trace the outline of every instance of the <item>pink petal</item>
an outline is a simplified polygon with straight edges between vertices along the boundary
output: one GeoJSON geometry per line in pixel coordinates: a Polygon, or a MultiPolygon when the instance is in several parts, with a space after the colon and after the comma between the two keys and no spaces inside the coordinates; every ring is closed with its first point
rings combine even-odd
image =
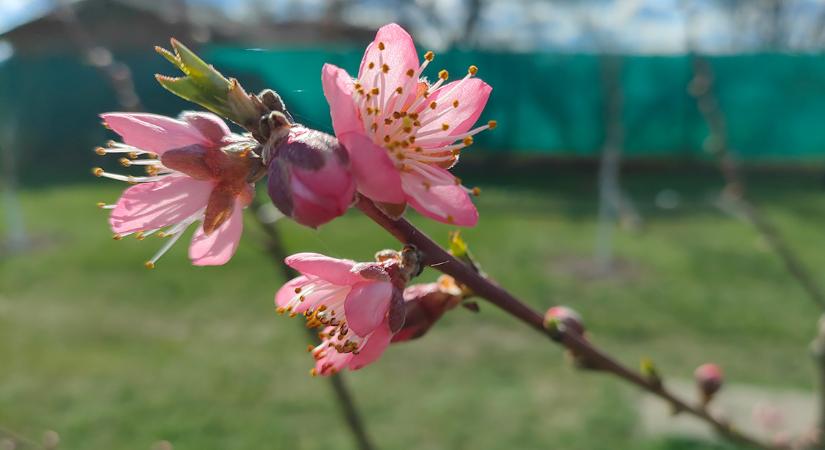
{"type": "Polygon", "coordinates": [[[222,265],[229,261],[237,249],[243,229],[243,208],[240,202],[235,201],[233,212],[230,218],[208,236],[204,232],[200,226],[195,233],[189,248],[189,256],[194,266],[201,266],[222,265]]]}
{"type": "Polygon", "coordinates": [[[170,175],[160,181],[138,184],[127,189],[121,196],[111,214],[109,222],[114,233],[125,233],[151,230],[164,227],[181,222],[205,207],[214,184],[208,181],[201,181],[182,175],[170,175]]]}
{"type": "Polygon", "coordinates": [[[392,284],[388,282],[367,282],[355,284],[346,299],[344,306],[348,326],[359,336],[366,336],[378,327],[381,323],[386,321],[386,317],[392,294],[392,284]]]}
{"type": "Polygon", "coordinates": [[[437,175],[432,177],[425,177],[416,172],[401,174],[402,182],[410,204],[420,213],[425,216],[446,223],[461,226],[474,226],[478,220],[478,211],[470,199],[469,195],[461,185],[455,184],[455,178],[447,171],[435,166],[428,166],[427,170],[437,175]]]}
{"type": "MultiPolygon", "coordinates": [[[[420,66],[414,43],[410,35],[401,27],[394,22],[379,28],[374,41],[367,47],[359,69],[358,78],[364,87],[368,91],[375,87],[384,90],[385,104],[378,106],[382,110],[386,109],[386,104],[391,97],[390,93],[401,86],[405,99],[415,92],[413,88],[418,80],[414,77],[407,76],[406,72],[411,69],[415,70],[420,66]],[[389,67],[388,72],[382,73],[382,67],[385,63],[389,67]],[[383,43],[384,47],[383,51],[379,49],[379,43],[383,43]],[[373,63],[373,68],[369,69],[369,63],[373,63]],[[377,83],[375,74],[379,74],[377,83]]],[[[404,103],[395,102],[400,105],[404,103]]]]}
{"type": "Polygon", "coordinates": [[[365,366],[374,362],[380,358],[388,346],[392,338],[393,334],[390,330],[387,324],[382,324],[369,336],[367,341],[357,355],[354,355],[350,361],[348,366],[350,370],[357,370],[365,366]]]}
{"type": "Polygon", "coordinates": [[[353,82],[351,77],[342,69],[336,66],[329,64],[324,64],[322,71],[322,85],[324,94],[330,107],[330,112],[334,128],[335,134],[339,136],[345,133],[356,131],[362,132],[364,128],[352,96],[353,94],[353,82]]]}
{"type": "Polygon", "coordinates": [[[232,134],[226,123],[218,116],[214,114],[206,112],[186,111],[180,114],[180,119],[188,123],[194,127],[207,139],[215,145],[221,144],[225,137],[232,134]]]}
{"type": "Polygon", "coordinates": [[[189,123],[160,115],[141,113],[106,113],[101,115],[107,126],[120,135],[125,143],[140,149],[161,154],[167,150],[179,148],[195,144],[206,146],[210,146],[210,141],[206,138],[193,126],[189,123]]]}
{"type": "Polygon", "coordinates": [[[352,171],[359,191],[373,200],[381,202],[398,204],[405,201],[398,170],[389,158],[386,149],[374,144],[370,138],[363,134],[354,132],[338,136],[339,140],[349,153],[352,171]]]}
{"type": "Polygon", "coordinates": [[[471,129],[480,116],[486,104],[492,90],[490,86],[478,78],[472,78],[462,82],[458,85],[459,81],[449,83],[441,87],[431,94],[430,98],[437,103],[438,107],[434,110],[425,107],[421,114],[421,121],[426,122],[432,115],[436,115],[446,110],[448,111],[445,115],[421,128],[416,133],[422,133],[439,130],[437,132],[426,137],[426,141],[435,141],[440,139],[440,142],[427,144],[421,147],[435,147],[451,143],[456,140],[452,136],[465,133],[471,129]],[[444,123],[449,124],[449,129],[445,131],[441,130],[444,123]],[[452,104],[458,99],[459,105],[456,109],[452,104]]]}
{"type": "Polygon", "coordinates": [[[298,253],[290,256],[285,259],[285,263],[294,269],[305,275],[312,275],[333,284],[343,286],[356,284],[364,280],[350,270],[355,265],[354,261],[342,259],[338,259],[315,253],[298,253]]]}
{"type": "Polygon", "coordinates": [[[308,279],[304,276],[299,276],[289,281],[278,290],[275,296],[275,303],[276,307],[285,307],[292,299],[296,294],[295,289],[307,283],[308,279]]]}

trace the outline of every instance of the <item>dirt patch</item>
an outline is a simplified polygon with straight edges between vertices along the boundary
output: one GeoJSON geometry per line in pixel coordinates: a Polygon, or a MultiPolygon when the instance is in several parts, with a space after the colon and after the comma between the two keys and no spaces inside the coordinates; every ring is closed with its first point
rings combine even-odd
{"type": "MultiPolygon", "coordinates": [[[[752,385],[737,384],[724,387],[710,406],[710,411],[716,416],[728,419],[738,429],[770,442],[790,437],[801,436],[812,427],[816,418],[816,395],[812,392],[789,390],[775,390],[752,385]]],[[[659,399],[645,394],[638,403],[639,413],[639,421],[642,433],[649,435],[683,436],[705,440],[719,440],[707,424],[685,414],[673,416],[668,405],[659,399]]],[[[696,398],[695,387],[692,382],[685,380],[676,380],[668,383],[668,387],[685,398],[696,398]]]]}

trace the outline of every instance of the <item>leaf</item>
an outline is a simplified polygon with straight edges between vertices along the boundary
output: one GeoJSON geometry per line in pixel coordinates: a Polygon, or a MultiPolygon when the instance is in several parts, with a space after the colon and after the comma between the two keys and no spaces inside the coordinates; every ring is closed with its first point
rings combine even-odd
{"type": "Polygon", "coordinates": [[[241,85],[233,78],[228,79],[212,66],[208,64],[180,42],[173,38],[170,42],[174,53],[160,47],[154,48],[158,53],[178,68],[185,75],[181,77],[175,77],[157,74],[156,78],[163,87],[178,96],[201,106],[221,116],[246,127],[256,124],[261,114],[254,99],[245,92],[241,85]]]}

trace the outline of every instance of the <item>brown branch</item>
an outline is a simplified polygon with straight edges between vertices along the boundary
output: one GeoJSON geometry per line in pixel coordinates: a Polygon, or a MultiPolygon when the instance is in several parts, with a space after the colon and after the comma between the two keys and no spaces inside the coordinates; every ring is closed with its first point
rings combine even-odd
{"type": "Polygon", "coordinates": [[[711,149],[718,161],[720,169],[726,182],[724,193],[727,199],[732,200],[738,211],[742,213],[764,239],[783,263],[787,271],[801,286],[809,298],[820,308],[825,309],[825,296],[808,269],[787,243],[779,231],[746,196],[746,184],[738,163],[730,151],[727,124],[713,90],[713,71],[708,61],[694,53],[693,58],[694,78],[691,82],[690,93],[695,97],[698,108],[709,128],[711,149]]]}
{"type": "MultiPolygon", "coordinates": [[[[328,377],[344,417],[356,442],[358,450],[370,450],[374,449],[360,414],[341,374],[339,373],[328,377]]],[[[261,219],[258,213],[262,206],[257,197],[251,205],[251,209],[259,225],[266,235],[266,249],[268,253],[280,269],[285,281],[301,275],[284,263],[287,253],[278,230],[272,222],[267,222],[261,219]]],[[[319,338],[313,328],[304,328],[308,333],[310,340],[317,343],[319,338]]]]}
{"type": "Polygon", "coordinates": [[[385,215],[367,198],[359,196],[356,206],[366,215],[404,244],[414,245],[422,254],[424,264],[451,276],[469,287],[476,296],[484,298],[532,328],[584,359],[589,366],[599,371],[614,375],[660,398],[670,404],[676,412],[684,412],[702,420],[724,437],[732,441],[758,448],[788,448],[783,446],[774,446],[747,435],[735,429],[730,423],[714,416],[704,408],[693,405],[678,397],[659,382],[651,380],[625,366],[589,342],[576,335],[557,330],[552,332],[544,327],[542,315],[515,297],[506,290],[478,273],[469,266],[456,259],[408,221],[404,219],[394,220],[385,215]]]}

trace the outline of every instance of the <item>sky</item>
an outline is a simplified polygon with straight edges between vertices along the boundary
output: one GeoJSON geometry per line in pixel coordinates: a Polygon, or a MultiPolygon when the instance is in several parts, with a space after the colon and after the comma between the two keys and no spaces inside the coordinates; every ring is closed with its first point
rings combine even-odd
{"type": "MultiPolygon", "coordinates": [[[[687,22],[686,5],[696,11],[691,22],[695,47],[710,53],[730,53],[756,50],[764,41],[765,32],[773,23],[767,23],[764,11],[752,6],[760,3],[753,0],[740,9],[737,21],[718,5],[725,2],[710,0],[609,0],[575,1],[570,0],[540,1],[485,0],[485,5],[477,28],[485,31],[474,36],[472,45],[518,51],[547,51],[580,52],[611,51],[646,54],[678,54],[687,51],[687,22]]],[[[399,3],[375,0],[357,0],[346,10],[344,18],[351,23],[373,27],[398,19],[400,13],[414,28],[414,33],[422,45],[439,50],[455,41],[463,29],[465,0],[417,0],[399,3]],[[431,5],[437,22],[417,8],[416,4],[431,5]]],[[[287,11],[292,18],[314,19],[324,11],[325,0],[185,0],[193,7],[206,6],[220,10],[231,20],[244,20],[254,17],[256,9],[263,8],[275,18],[284,18],[287,11]]],[[[825,10],[825,0],[783,0],[786,7],[782,20],[787,48],[811,50],[812,37],[820,34],[819,14],[825,10]]],[[[0,0],[0,33],[39,16],[59,0],[0,0]]]]}

